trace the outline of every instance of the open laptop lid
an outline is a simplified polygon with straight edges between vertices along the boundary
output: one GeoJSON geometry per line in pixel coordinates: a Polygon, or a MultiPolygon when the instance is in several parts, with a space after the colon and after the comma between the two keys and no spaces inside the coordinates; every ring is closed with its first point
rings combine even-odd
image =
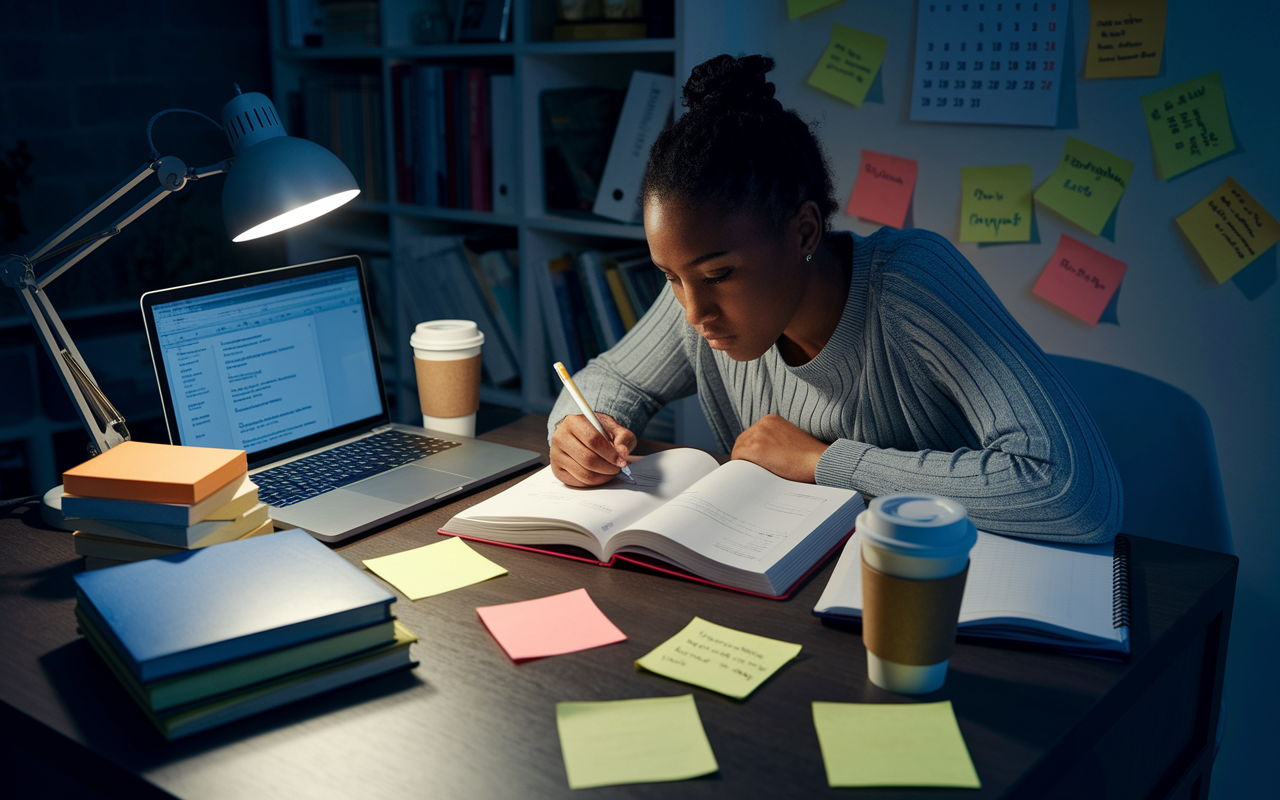
{"type": "Polygon", "coordinates": [[[362,261],[354,255],[150,292],[141,297],[141,305],[171,443],[246,449],[251,468],[324,445],[389,422],[362,261]]]}

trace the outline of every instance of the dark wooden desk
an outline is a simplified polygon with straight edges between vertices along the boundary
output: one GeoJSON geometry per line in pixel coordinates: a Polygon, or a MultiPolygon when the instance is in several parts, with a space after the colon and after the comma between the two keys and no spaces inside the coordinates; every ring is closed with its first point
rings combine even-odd
{"type": "MultiPolygon", "coordinates": [[[[75,630],[72,574],[82,569],[68,534],[44,529],[33,509],[0,519],[0,738],[107,795],[134,798],[524,798],[569,796],[555,725],[556,701],[616,699],[693,693],[721,770],[714,776],[685,782],[602,788],[580,793],[594,797],[813,797],[851,793],[828,789],[810,710],[811,701],[914,702],[877,689],[867,681],[862,639],[856,634],[823,624],[810,613],[831,572],[830,562],[788,602],[760,599],[642,572],[608,569],[503,548],[475,545],[510,575],[416,603],[400,598],[392,610],[422,639],[413,649],[419,668],[347,688],[171,744],[163,740],[75,630]],[[803,644],[801,655],[742,703],[634,669],[633,661],[683,627],[694,614],[730,627],[803,644]],[[583,587],[629,638],[623,644],[516,665],[509,661],[476,617],[475,607],[533,598],[583,587]]],[[[1203,798],[1207,791],[1237,569],[1237,558],[1149,540],[1133,539],[1133,660],[1126,665],[987,646],[958,644],[945,688],[926,700],[951,699],[983,786],[973,790],[865,790],[862,796],[906,798],[1156,797],[1203,798]]],[[[340,549],[353,563],[438,540],[435,530],[457,510],[498,490],[500,485],[340,549]]],[[[531,416],[484,437],[532,448],[544,447],[541,418],[531,416]]]]}

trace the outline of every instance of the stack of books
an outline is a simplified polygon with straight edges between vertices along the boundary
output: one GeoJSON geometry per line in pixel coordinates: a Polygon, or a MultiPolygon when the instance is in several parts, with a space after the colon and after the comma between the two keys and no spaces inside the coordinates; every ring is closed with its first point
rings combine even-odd
{"type": "Polygon", "coordinates": [[[74,538],[76,552],[85,557],[88,570],[167,555],[273,532],[268,506],[258,501],[257,488],[247,476],[247,462],[244,450],[177,446],[127,441],[64,473],[63,514],[77,526],[74,538]]]}
{"type": "Polygon", "coordinates": [[[389,612],[395,596],[306,532],[292,531],[76,575],[77,620],[82,633],[162,734],[171,740],[375,676],[412,666],[408,647],[415,639],[389,612]]]}

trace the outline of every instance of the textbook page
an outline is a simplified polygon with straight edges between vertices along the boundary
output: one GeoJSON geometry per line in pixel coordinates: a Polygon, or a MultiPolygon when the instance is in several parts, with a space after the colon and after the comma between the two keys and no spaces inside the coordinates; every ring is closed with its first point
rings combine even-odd
{"type": "MultiPolygon", "coordinates": [[[[656,532],[702,559],[751,573],[765,573],[835,513],[844,510],[855,493],[850,490],[792,482],[774,475],[760,466],[744,461],[730,461],[633,525],[633,530],[611,542],[614,553],[627,544],[648,545],[653,540],[643,532],[656,532]]],[[[825,553],[833,545],[808,543],[825,553]]],[[[853,525],[852,518],[836,535],[844,535],[853,525]]],[[[680,557],[681,565],[696,560],[680,557]]]]}
{"type": "Polygon", "coordinates": [[[568,526],[589,534],[600,542],[600,548],[584,544],[580,536],[560,538],[553,541],[542,535],[518,538],[504,535],[500,540],[514,543],[587,545],[602,561],[612,536],[680,494],[685,489],[718,467],[716,460],[704,451],[682,448],[664,451],[644,457],[630,465],[635,485],[616,479],[601,486],[585,489],[569,487],[560,482],[547,467],[512,487],[460,513],[445,528],[450,532],[489,537],[499,532],[545,531],[568,526]],[[466,525],[469,520],[481,523],[483,528],[466,525]]]}

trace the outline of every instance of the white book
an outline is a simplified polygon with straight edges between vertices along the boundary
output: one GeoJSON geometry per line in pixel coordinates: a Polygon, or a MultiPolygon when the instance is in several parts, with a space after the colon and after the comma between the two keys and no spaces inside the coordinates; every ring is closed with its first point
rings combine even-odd
{"type": "Polygon", "coordinates": [[[632,72],[629,86],[619,118],[592,210],[596,214],[628,223],[641,222],[639,190],[651,146],[671,116],[673,108],[674,82],[671,76],[637,70],[632,72]]]}
{"type": "Polygon", "coordinates": [[[852,528],[864,501],[856,491],[787,481],[748,461],[732,461],[722,466],[706,452],[681,447],[642,458],[630,465],[636,484],[615,481],[588,490],[566,487],[545,468],[505,491],[463,511],[444,525],[443,532],[528,548],[572,547],[607,565],[619,561],[680,573],[730,588],[773,597],[785,596],[840,543],[852,528]]]}
{"type": "Polygon", "coordinates": [[[512,75],[494,74],[489,77],[490,125],[492,140],[492,197],[494,214],[516,214],[516,162],[517,134],[515,119],[514,79],[512,75]]]}
{"type": "MultiPolygon", "coordinates": [[[[1128,585],[1128,541],[1121,536],[1113,543],[1087,546],[1048,543],[1006,537],[979,531],[978,539],[970,555],[970,566],[959,616],[958,637],[1023,642],[1062,652],[1116,659],[1129,652],[1128,585]]],[[[860,537],[855,533],[846,544],[827,586],[814,609],[815,615],[836,619],[861,619],[862,599],[860,537]]]]}

